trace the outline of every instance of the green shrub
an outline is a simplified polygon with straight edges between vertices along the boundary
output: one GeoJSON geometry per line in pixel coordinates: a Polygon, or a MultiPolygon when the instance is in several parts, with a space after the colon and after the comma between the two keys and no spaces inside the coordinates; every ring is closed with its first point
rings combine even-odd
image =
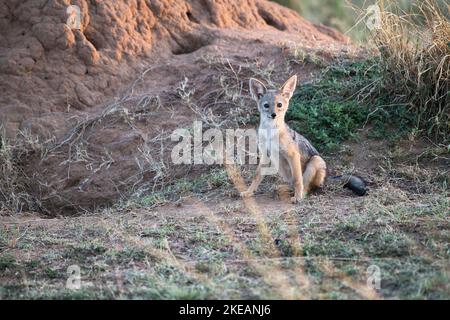
{"type": "Polygon", "coordinates": [[[292,128],[305,136],[321,151],[335,151],[339,143],[355,136],[357,130],[367,123],[372,127],[371,133],[373,137],[386,136],[386,130],[393,137],[409,131],[413,125],[412,117],[404,105],[393,105],[386,108],[388,98],[377,86],[382,76],[379,66],[379,60],[375,58],[367,60],[352,62],[345,62],[338,66],[331,66],[323,71],[319,79],[311,83],[301,85],[292,99],[286,118],[287,122],[292,128]]]}

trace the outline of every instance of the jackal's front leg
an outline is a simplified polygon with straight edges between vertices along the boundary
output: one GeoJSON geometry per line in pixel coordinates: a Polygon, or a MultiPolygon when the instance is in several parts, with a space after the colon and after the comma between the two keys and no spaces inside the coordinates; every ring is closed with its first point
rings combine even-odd
{"type": "Polygon", "coordinates": [[[248,190],[240,193],[241,197],[248,198],[246,197],[251,197],[256,190],[260,184],[263,178],[262,174],[261,173],[262,162],[261,161],[258,165],[256,172],[256,174],[253,180],[251,186],[247,189],[248,190]]]}
{"type": "Polygon", "coordinates": [[[291,170],[295,192],[294,197],[290,198],[292,203],[296,203],[299,201],[304,198],[304,190],[302,172],[300,157],[300,156],[297,152],[289,157],[288,156],[288,160],[291,170]]]}

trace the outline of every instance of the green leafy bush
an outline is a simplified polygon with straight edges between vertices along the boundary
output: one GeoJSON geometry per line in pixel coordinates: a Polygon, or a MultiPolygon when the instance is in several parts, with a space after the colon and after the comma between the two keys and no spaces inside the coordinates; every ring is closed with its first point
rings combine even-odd
{"type": "Polygon", "coordinates": [[[404,105],[389,105],[389,99],[380,87],[381,71],[377,57],[368,60],[349,62],[345,62],[339,65],[327,67],[316,81],[300,86],[291,101],[286,120],[291,127],[306,137],[321,151],[335,151],[339,143],[355,136],[357,129],[361,128],[368,123],[372,128],[371,133],[372,137],[387,137],[387,131],[392,138],[413,130],[413,116],[404,105]]]}

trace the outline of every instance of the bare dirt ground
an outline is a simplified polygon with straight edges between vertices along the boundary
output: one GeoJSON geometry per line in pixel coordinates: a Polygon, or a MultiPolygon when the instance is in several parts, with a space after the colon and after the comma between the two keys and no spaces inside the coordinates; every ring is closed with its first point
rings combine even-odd
{"type": "Polygon", "coordinates": [[[33,213],[2,217],[0,246],[3,252],[0,267],[2,271],[0,293],[3,298],[76,298],[191,299],[267,298],[300,299],[395,299],[399,298],[428,299],[444,299],[449,297],[449,251],[448,192],[437,184],[444,169],[437,170],[402,158],[409,150],[397,149],[395,157],[377,142],[359,142],[369,161],[361,159],[361,154],[346,154],[339,162],[356,160],[371,182],[371,190],[366,197],[355,197],[348,191],[332,187],[310,195],[300,204],[292,205],[275,186],[274,180],[268,179],[255,197],[244,201],[236,196],[235,188],[222,169],[218,168],[206,173],[205,179],[214,185],[198,189],[195,179],[176,200],[150,207],[128,203],[121,207],[69,218],[49,218],[33,213]],[[79,265],[81,273],[81,290],[66,289],[67,268],[72,265],[79,265]],[[370,279],[379,271],[379,289],[370,279]],[[386,157],[380,156],[380,149],[385,150],[386,157]]]}

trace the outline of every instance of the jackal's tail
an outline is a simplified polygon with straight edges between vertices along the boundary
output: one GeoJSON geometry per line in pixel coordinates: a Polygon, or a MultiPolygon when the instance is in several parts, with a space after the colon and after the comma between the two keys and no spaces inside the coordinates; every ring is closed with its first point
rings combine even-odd
{"type": "Polygon", "coordinates": [[[327,177],[327,181],[337,182],[343,186],[345,188],[347,188],[353,191],[356,195],[360,196],[364,196],[366,194],[367,190],[366,183],[361,177],[353,175],[341,175],[339,176],[332,176],[327,177]]]}

